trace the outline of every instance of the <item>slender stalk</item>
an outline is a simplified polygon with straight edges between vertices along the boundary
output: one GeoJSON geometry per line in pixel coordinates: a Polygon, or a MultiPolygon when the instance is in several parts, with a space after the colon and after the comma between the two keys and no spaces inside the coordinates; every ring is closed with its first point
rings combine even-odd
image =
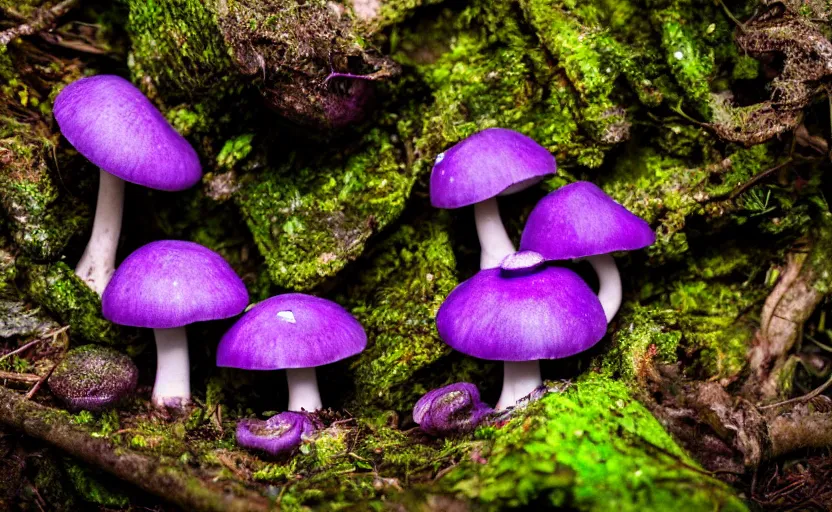
{"type": "Polygon", "coordinates": [[[515,248],[509,237],[501,220],[497,198],[491,198],[474,205],[476,226],[481,248],[481,269],[497,268],[503,258],[515,252],[515,248]]]}
{"type": "Polygon", "coordinates": [[[191,398],[188,347],[185,326],[167,329],[154,329],[157,351],[157,372],[152,397],[153,403],[160,407],[180,407],[189,403],[191,398]]]}
{"type": "Polygon", "coordinates": [[[92,233],[87,246],[76,268],[76,274],[101,296],[115,269],[115,263],[116,251],[121,229],[123,209],[125,182],[101,169],[97,203],[92,233]]]}
{"type": "Polygon", "coordinates": [[[508,361],[504,361],[504,375],[503,388],[500,397],[496,406],[497,411],[515,405],[517,401],[528,395],[538,387],[542,385],[542,381],[539,362],[540,361],[534,360],[532,361],[522,361],[518,362],[508,361]]]}
{"type": "Polygon", "coordinates": [[[622,286],[619,272],[614,259],[611,255],[607,254],[588,257],[587,261],[591,264],[599,279],[599,288],[598,297],[604,310],[607,322],[609,323],[619,309],[622,301],[622,286]]]}
{"type": "Polygon", "coordinates": [[[289,397],[288,410],[293,411],[299,411],[304,410],[310,412],[321,409],[322,403],[318,387],[315,368],[293,368],[286,370],[286,374],[289,388],[289,397]]]}

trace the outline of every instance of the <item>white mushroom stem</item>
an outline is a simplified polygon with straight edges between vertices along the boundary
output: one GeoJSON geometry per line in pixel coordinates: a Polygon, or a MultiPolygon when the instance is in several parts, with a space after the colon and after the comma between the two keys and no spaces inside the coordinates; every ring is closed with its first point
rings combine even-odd
{"type": "Polygon", "coordinates": [[[116,250],[121,230],[125,181],[101,169],[97,202],[92,233],[85,250],[75,270],[76,274],[101,296],[115,269],[116,250]]]}
{"type": "Polygon", "coordinates": [[[504,376],[502,392],[495,409],[501,410],[515,405],[517,401],[528,395],[543,383],[541,376],[539,361],[535,360],[531,361],[514,362],[508,361],[504,362],[504,376]]]}
{"type": "Polygon", "coordinates": [[[288,383],[289,396],[288,411],[299,411],[304,410],[310,412],[321,409],[322,403],[318,387],[315,368],[294,368],[286,370],[286,374],[288,383]]]}
{"type": "Polygon", "coordinates": [[[604,254],[588,257],[587,261],[591,264],[597,275],[599,280],[599,288],[598,297],[604,310],[607,322],[609,323],[619,309],[622,301],[622,287],[620,275],[614,259],[610,254],[604,254]]]}
{"type": "Polygon", "coordinates": [[[496,268],[505,257],[515,252],[515,248],[508,235],[502,222],[496,197],[474,204],[476,226],[481,248],[481,269],[496,268]]]}
{"type": "Polygon", "coordinates": [[[152,396],[153,403],[160,407],[179,407],[188,404],[191,398],[190,381],[190,370],[186,331],[184,327],[164,329],[154,329],[157,351],[157,371],[152,396]]]}

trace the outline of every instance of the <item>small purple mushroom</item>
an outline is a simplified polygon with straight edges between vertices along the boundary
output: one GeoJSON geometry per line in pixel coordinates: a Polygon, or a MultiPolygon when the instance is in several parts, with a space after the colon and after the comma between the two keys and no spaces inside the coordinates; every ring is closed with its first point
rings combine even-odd
{"type": "Polygon", "coordinates": [[[465,354],[482,359],[504,361],[504,377],[502,393],[497,405],[497,410],[511,406],[542,384],[539,360],[563,358],[579,353],[590,348],[605,335],[606,325],[603,309],[598,299],[586,283],[576,273],[564,268],[539,266],[536,258],[529,258],[532,266],[521,274],[515,260],[510,269],[485,269],[456,287],[441,306],[436,319],[439,334],[448,345],[465,354]]]}
{"type": "Polygon", "coordinates": [[[275,455],[291,452],[301,444],[304,439],[310,436],[322,426],[308,413],[286,411],[273,416],[267,420],[247,419],[240,420],[237,424],[236,433],[236,440],[239,445],[247,448],[259,450],[275,455]]]}
{"type": "Polygon", "coordinates": [[[289,392],[288,410],[293,411],[313,411],[321,408],[322,404],[316,378],[315,367],[335,362],[359,353],[366,347],[367,338],[361,324],[341,306],[329,300],[298,293],[292,293],[272,297],[254,306],[223,336],[218,347],[217,356],[217,366],[250,370],[271,370],[286,369],[289,392]]]}
{"type": "Polygon", "coordinates": [[[94,345],[85,345],[70,350],[49,377],[48,384],[53,394],[66,404],[67,408],[73,411],[81,410],[100,411],[117,404],[134,392],[138,378],[138,370],[130,357],[111,348],[94,345]]]}
{"type": "Polygon", "coordinates": [[[201,179],[202,172],[197,154],[188,142],[174,130],[162,115],[144,95],[125,79],[109,74],[80,79],[65,87],[57,96],[54,103],[54,114],[63,135],[78,151],[100,169],[99,191],[92,233],[87,246],[76,268],[76,274],[101,296],[114,271],[116,249],[121,229],[125,181],[158,190],[175,191],[189,188],[201,179]]]}
{"type": "Polygon", "coordinates": [[[189,359],[185,326],[192,323],[233,317],[243,311],[248,303],[248,294],[244,284],[231,267],[219,254],[193,242],[167,240],[150,243],[136,250],[120,265],[103,294],[102,303],[103,316],[112,322],[122,325],[154,329],[157,351],[157,370],[152,399],[157,406],[168,407],[185,406],[190,400],[189,359]]]}
{"type": "Polygon", "coordinates": [[[413,409],[413,418],[424,432],[434,435],[448,435],[468,433],[474,430],[482,421],[485,417],[492,413],[493,409],[481,401],[479,391],[475,385],[467,382],[459,382],[430,391],[419,399],[413,409]]]}
{"type": "Polygon", "coordinates": [[[514,253],[515,249],[501,220],[496,196],[514,194],[542,180],[543,176],[555,173],[557,168],[554,157],[543,147],[527,136],[511,130],[500,128],[490,128],[474,134],[437,156],[430,179],[430,193],[432,206],[440,208],[451,209],[474,205],[476,227],[481,246],[481,269],[496,268],[506,256],[514,253]]]}
{"type": "Polygon", "coordinates": [[[622,292],[620,274],[611,252],[636,250],[655,243],[655,234],[646,222],[616,202],[594,184],[587,182],[575,182],[552,192],[539,202],[531,213],[524,229],[520,246],[521,250],[536,251],[548,260],[563,260],[585,258],[593,267],[599,279],[599,297],[608,322],[615,316],[621,304],[622,292]]]}

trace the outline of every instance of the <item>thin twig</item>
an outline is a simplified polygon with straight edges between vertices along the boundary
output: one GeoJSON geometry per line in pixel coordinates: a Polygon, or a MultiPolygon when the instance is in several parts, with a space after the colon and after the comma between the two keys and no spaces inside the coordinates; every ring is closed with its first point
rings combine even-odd
{"type": "Polygon", "coordinates": [[[18,354],[24,351],[38,343],[43,341],[47,338],[42,337],[28,343],[10,352],[0,356],[0,362],[7,358],[13,355],[18,354]]]}
{"type": "Polygon", "coordinates": [[[25,399],[28,400],[32,399],[37,392],[45,381],[49,378],[59,363],[60,361],[54,364],[47,373],[42,376],[29,391],[25,396],[25,399]]]}
{"type": "Polygon", "coordinates": [[[807,401],[818,396],[832,386],[832,376],[825,383],[812,391],[802,396],[779,402],[762,406],[758,406],[758,409],[764,410],[795,403],[807,401]]]}
{"type": "Polygon", "coordinates": [[[0,45],[5,46],[14,39],[23,36],[31,35],[51,27],[57,20],[79,4],[81,0],[64,0],[48,9],[43,9],[39,10],[32,20],[12,28],[6,30],[0,33],[0,45]]]}
{"type": "Polygon", "coordinates": [[[41,377],[37,375],[31,374],[14,373],[12,372],[0,371],[0,380],[9,380],[18,382],[29,383],[35,383],[39,381],[41,377]]]}
{"type": "Polygon", "coordinates": [[[741,185],[730,194],[729,199],[733,199],[739,196],[749,188],[764,178],[788,165],[793,161],[790,157],[789,159],[756,175],[741,185]]]}

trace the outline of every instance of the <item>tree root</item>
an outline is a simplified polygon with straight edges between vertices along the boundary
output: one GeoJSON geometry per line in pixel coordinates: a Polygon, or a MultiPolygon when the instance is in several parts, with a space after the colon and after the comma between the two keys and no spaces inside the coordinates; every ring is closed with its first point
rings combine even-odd
{"type": "Polygon", "coordinates": [[[197,474],[202,471],[175,464],[167,464],[156,458],[130,449],[115,446],[106,439],[93,437],[82,427],[73,424],[64,412],[46,407],[25,399],[17,393],[0,385],[0,423],[4,424],[50,444],[81,460],[91,464],[141,488],[186,509],[222,512],[262,512],[270,509],[270,501],[258,493],[233,485],[229,482],[215,481],[216,474],[197,474]]]}

